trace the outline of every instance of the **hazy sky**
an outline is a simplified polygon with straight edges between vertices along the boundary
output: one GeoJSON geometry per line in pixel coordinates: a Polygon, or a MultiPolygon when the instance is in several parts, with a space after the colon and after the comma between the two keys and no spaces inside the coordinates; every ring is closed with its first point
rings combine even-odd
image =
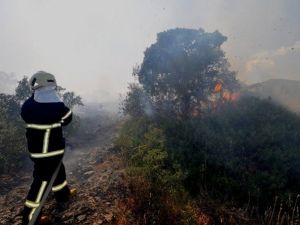
{"type": "Polygon", "coordinates": [[[300,0],[105,0],[0,0],[0,70],[9,74],[14,72],[17,80],[25,75],[30,76],[38,70],[43,70],[53,73],[61,85],[80,94],[87,99],[101,101],[118,98],[118,94],[126,92],[127,83],[132,81],[132,67],[142,62],[144,50],[155,41],[157,32],[177,27],[196,28],[202,28],[210,32],[218,30],[229,38],[223,47],[234,69],[238,71],[238,77],[243,81],[249,83],[258,82],[272,78],[300,79],[300,0]]]}

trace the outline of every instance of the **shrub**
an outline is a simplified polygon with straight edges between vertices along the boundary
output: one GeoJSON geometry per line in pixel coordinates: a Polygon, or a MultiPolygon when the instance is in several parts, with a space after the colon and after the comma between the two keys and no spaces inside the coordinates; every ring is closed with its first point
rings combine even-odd
{"type": "Polygon", "coordinates": [[[188,197],[182,185],[185,175],[180,166],[175,160],[167,151],[165,147],[165,138],[162,130],[151,125],[147,126],[146,120],[141,119],[138,121],[130,121],[123,127],[127,128],[128,123],[132,125],[129,129],[123,129],[117,142],[117,146],[121,147],[127,164],[127,173],[130,178],[130,185],[135,201],[135,206],[134,210],[140,224],[195,224],[193,218],[191,209],[185,210],[188,197]],[[182,218],[189,217],[189,220],[182,218]]]}
{"type": "Polygon", "coordinates": [[[300,187],[299,178],[300,153],[299,149],[300,139],[300,117],[266,100],[260,100],[252,97],[248,97],[236,102],[224,104],[220,109],[201,118],[191,120],[166,128],[167,149],[173,149],[180,163],[188,172],[188,176],[186,180],[186,186],[192,193],[197,194],[205,187],[226,198],[233,198],[242,202],[247,202],[249,194],[262,204],[269,204],[277,194],[284,198],[290,194],[296,195],[300,187]]]}

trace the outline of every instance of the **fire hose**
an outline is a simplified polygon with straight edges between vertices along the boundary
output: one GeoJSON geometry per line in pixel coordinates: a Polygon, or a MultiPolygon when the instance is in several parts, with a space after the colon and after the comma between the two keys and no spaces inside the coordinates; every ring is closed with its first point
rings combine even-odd
{"type": "Polygon", "coordinates": [[[54,182],[57,176],[60,169],[62,162],[62,158],[54,172],[43,196],[40,202],[40,204],[36,209],[32,216],[31,220],[30,220],[28,225],[34,225],[45,202],[52,188],[54,182]]]}

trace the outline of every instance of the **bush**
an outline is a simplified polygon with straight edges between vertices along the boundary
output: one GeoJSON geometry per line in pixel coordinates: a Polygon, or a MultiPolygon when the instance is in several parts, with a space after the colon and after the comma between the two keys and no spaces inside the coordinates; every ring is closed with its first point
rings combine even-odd
{"type": "MultiPolygon", "coordinates": [[[[128,166],[128,172],[131,177],[137,177],[135,191],[142,190],[151,193],[153,188],[159,192],[151,202],[155,209],[168,209],[162,196],[170,196],[168,191],[175,187],[176,193],[187,192],[194,196],[199,197],[201,193],[209,193],[210,197],[228,203],[236,202],[239,207],[251,201],[252,205],[259,206],[263,209],[272,204],[274,198],[277,194],[282,201],[295,198],[300,187],[300,144],[300,120],[298,116],[274,104],[268,100],[262,100],[252,97],[245,97],[236,101],[239,84],[235,77],[235,72],[231,71],[224,52],[220,47],[227,38],[218,32],[208,33],[203,30],[183,29],[178,28],[159,33],[156,42],[145,50],[143,63],[132,72],[139,83],[131,84],[123,105],[124,113],[132,117],[125,125],[118,142],[128,166]]],[[[159,219],[160,215],[156,214],[153,218],[159,219]]],[[[147,201],[143,203],[147,210],[147,201]]],[[[173,195],[172,199],[177,200],[173,195]]]]}
{"type": "Polygon", "coordinates": [[[20,169],[23,165],[24,158],[26,157],[26,142],[24,133],[25,129],[22,122],[19,114],[20,110],[20,107],[15,97],[11,95],[0,94],[0,173],[12,171],[10,170],[15,169],[20,169]]]}
{"type": "Polygon", "coordinates": [[[194,194],[199,194],[202,188],[206,188],[213,191],[224,199],[233,198],[243,203],[248,201],[249,193],[259,204],[269,204],[275,196],[280,195],[283,199],[291,194],[296,195],[300,187],[299,178],[300,153],[298,149],[300,145],[300,117],[266,100],[260,100],[252,97],[248,97],[236,102],[224,104],[218,111],[207,114],[203,118],[194,119],[166,128],[167,147],[174,150],[182,166],[189,172],[186,181],[186,187],[194,194]]]}
{"type": "Polygon", "coordinates": [[[134,210],[139,224],[195,224],[193,218],[193,213],[191,209],[187,210],[186,205],[188,198],[187,194],[184,190],[183,186],[183,182],[185,175],[180,166],[166,150],[165,145],[165,138],[162,130],[151,125],[147,126],[148,121],[144,119],[128,121],[125,125],[117,142],[117,146],[121,147],[127,166],[127,173],[130,178],[130,184],[135,202],[135,206],[134,210]],[[126,129],[128,124],[133,125],[126,129]],[[189,220],[182,218],[189,217],[189,220]]]}

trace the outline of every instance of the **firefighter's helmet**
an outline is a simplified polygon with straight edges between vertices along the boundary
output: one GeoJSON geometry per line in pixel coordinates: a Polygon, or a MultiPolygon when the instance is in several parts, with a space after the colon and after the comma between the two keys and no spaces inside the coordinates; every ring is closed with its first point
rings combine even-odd
{"type": "Polygon", "coordinates": [[[39,71],[36,73],[30,78],[29,83],[32,89],[33,90],[34,90],[38,89],[42,87],[53,86],[57,86],[56,80],[54,76],[54,75],[51,74],[43,71],[39,71]]]}

